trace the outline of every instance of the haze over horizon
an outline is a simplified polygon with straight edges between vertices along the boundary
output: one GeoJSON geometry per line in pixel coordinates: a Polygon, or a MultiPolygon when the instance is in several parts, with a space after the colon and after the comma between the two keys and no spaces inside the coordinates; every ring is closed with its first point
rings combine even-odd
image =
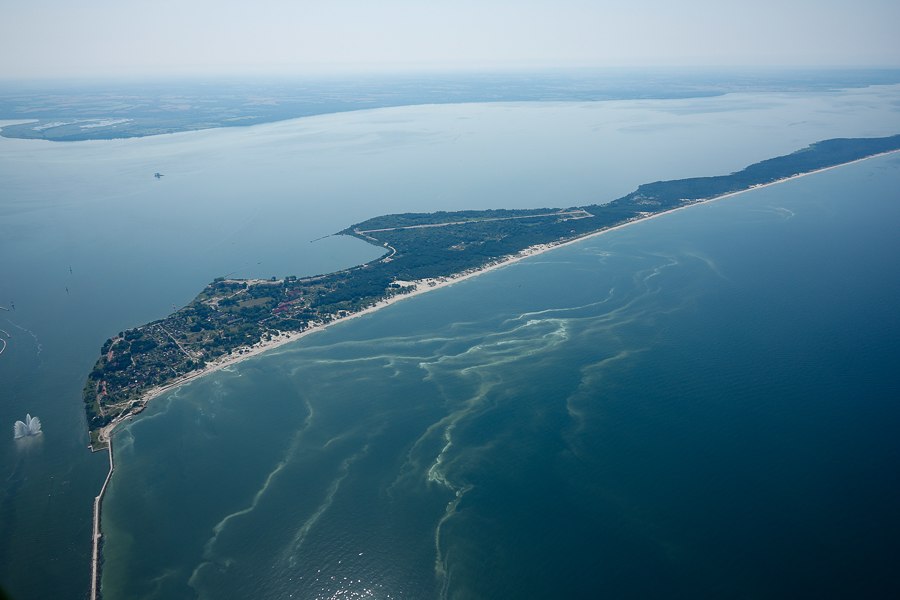
{"type": "Polygon", "coordinates": [[[500,0],[486,3],[464,0],[441,4],[394,0],[376,3],[348,0],[295,3],[282,0],[266,0],[253,4],[200,0],[186,5],[169,0],[122,3],[100,0],[73,4],[55,0],[42,0],[5,7],[6,22],[12,24],[0,39],[0,79],[81,78],[256,74],[291,75],[327,72],[520,69],[571,67],[783,67],[892,67],[900,65],[899,4],[882,0],[863,0],[851,6],[844,2],[803,0],[787,4],[770,0],[733,5],[701,0],[675,4],[654,0],[627,4],[578,0],[558,2],[500,0]]]}

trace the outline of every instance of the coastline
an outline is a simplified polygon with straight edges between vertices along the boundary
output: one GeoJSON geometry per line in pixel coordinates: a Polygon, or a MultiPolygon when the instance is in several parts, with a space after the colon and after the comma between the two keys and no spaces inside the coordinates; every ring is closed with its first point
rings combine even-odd
{"type": "MultiPolygon", "coordinates": [[[[149,401],[194,380],[286,344],[300,339],[305,336],[325,329],[330,325],[375,312],[398,301],[457,283],[484,273],[540,254],[643,221],[695,206],[735,196],[751,191],[840,167],[900,152],[900,150],[892,150],[843,163],[787,177],[765,184],[758,184],[745,189],[687,203],[681,206],[653,214],[646,214],[631,219],[617,225],[567,240],[528,247],[515,254],[502,257],[485,265],[445,277],[404,282],[416,285],[413,291],[382,300],[362,310],[307,329],[301,332],[280,333],[270,339],[219,358],[209,363],[202,369],[192,372],[158,388],[152,388],[130,403],[132,407],[138,406],[137,411],[115,420],[98,430],[98,445],[105,444],[109,452],[110,469],[100,493],[94,501],[92,540],[92,576],[90,599],[97,600],[100,590],[99,570],[101,531],[101,504],[114,470],[112,442],[117,427],[143,410],[149,401]]],[[[89,444],[93,452],[104,448],[95,449],[89,444]]]]}

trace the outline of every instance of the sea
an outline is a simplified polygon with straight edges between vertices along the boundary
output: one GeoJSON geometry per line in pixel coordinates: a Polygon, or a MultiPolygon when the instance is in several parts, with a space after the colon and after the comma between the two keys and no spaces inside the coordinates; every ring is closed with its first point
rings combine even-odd
{"type": "MultiPolygon", "coordinates": [[[[694,598],[897,597],[900,473],[900,309],[900,155],[892,153],[647,220],[532,257],[333,326],[175,389],[118,430],[114,440],[115,471],[103,505],[102,598],[133,598],[694,598]]],[[[89,451],[80,390],[105,338],[166,315],[190,301],[212,278],[316,275],[373,260],[383,249],[331,233],[381,213],[488,208],[570,207],[614,200],[645,182],[730,172],[826,138],[900,134],[900,85],[825,92],[729,94],[710,98],[597,102],[536,102],[411,106],[325,115],[271,124],[131,139],[64,143],[0,139],[0,327],[7,345],[0,357],[0,421],[10,428],[0,447],[0,586],[14,598],[88,597],[92,503],[108,473],[108,455],[89,451]],[[42,435],[14,441],[12,424],[27,413],[42,419],[42,435]]]]}

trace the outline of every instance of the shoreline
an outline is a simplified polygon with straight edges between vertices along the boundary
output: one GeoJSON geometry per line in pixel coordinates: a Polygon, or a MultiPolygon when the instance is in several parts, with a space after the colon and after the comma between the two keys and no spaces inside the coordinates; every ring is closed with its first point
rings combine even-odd
{"type": "MultiPolygon", "coordinates": [[[[149,401],[196,379],[239,363],[245,360],[327,328],[332,325],[375,312],[396,302],[453,284],[542,253],[616,230],[627,226],[682,210],[818,173],[875,158],[900,152],[900,150],[894,150],[788,177],[765,184],[759,184],[746,189],[692,202],[669,210],[632,219],[620,224],[565,241],[537,245],[526,248],[513,255],[507,255],[483,266],[444,277],[405,282],[416,286],[413,291],[382,300],[364,309],[309,328],[301,332],[281,332],[269,340],[260,342],[248,348],[241,348],[231,354],[215,359],[200,370],[189,373],[159,388],[151,388],[139,398],[131,402],[131,406],[140,405],[142,410],[149,401]]],[[[98,442],[110,444],[116,427],[137,413],[131,413],[125,417],[115,420],[99,430],[98,442]]]]}
{"type": "MultiPolygon", "coordinates": [[[[617,225],[564,241],[537,245],[526,248],[513,255],[507,255],[483,266],[444,277],[404,282],[416,285],[413,291],[382,300],[360,311],[309,328],[301,332],[282,332],[268,340],[219,358],[209,363],[202,369],[183,376],[163,386],[149,390],[130,403],[130,407],[139,406],[136,412],[115,420],[99,430],[97,443],[104,444],[109,453],[110,469],[99,495],[94,499],[94,519],[92,537],[92,563],[91,600],[97,600],[100,589],[99,570],[101,531],[101,504],[114,470],[112,439],[118,426],[144,409],[149,401],[192,381],[325,329],[331,325],[375,312],[396,302],[456,283],[545,252],[569,245],[644,221],[682,210],[833,169],[900,152],[900,150],[892,150],[843,163],[791,176],[764,184],[758,184],[746,189],[695,201],[668,210],[631,219],[617,225]]],[[[95,448],[89,442],[89,447],[94,453],[105,448],[95,448]]]]}

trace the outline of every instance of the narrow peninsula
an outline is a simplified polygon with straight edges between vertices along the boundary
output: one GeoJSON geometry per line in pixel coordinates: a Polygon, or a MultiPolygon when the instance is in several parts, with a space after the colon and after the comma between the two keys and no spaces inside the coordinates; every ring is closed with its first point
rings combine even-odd
{"type": "Polygon", "coordinates": [[[364,313],[398,298],[451,282],[497,265],[635,221],[812,172],[899,150],[900,135],[881,138],[832,139],[820,142],[788,155],[766,160],[729,175],[656,182],[642,185],[630,194],[606,204],[561,209],[497,210],[396,214],[373,218],[338,232],[384,248],[386,254],[370,263],[347,270],[313,277],[260,280],[214,279],[192,302],[166,318],[122,332],[106,341],[84,386],[83,396],[92,450],[107,448],[114,426],[144,409],[147,401],[187,381],[339,320],[364,313]]]}

